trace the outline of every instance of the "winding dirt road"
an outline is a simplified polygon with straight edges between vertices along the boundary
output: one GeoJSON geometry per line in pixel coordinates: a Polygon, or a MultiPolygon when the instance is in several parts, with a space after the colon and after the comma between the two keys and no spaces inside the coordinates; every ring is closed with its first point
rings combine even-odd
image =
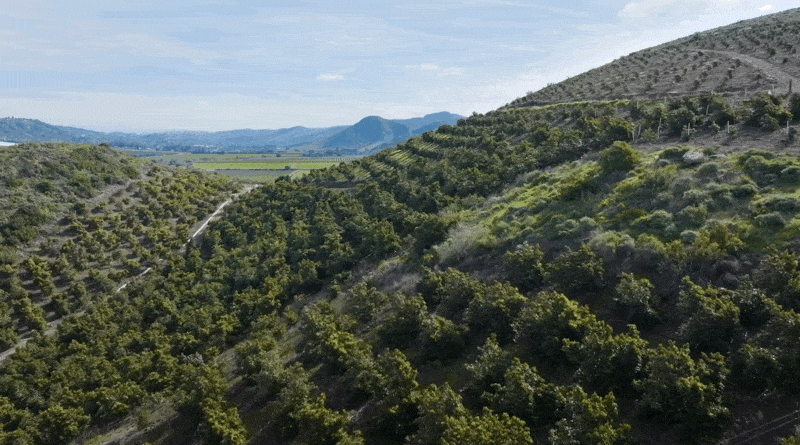
{"type": "Polygon", "coordinates": [[[800,90],[800,80],[797,78],[782,70],[777,66],[765,60],[750,56],[728,51],[699,49],[693,51],[705,52],[722,55],[731,59],[738,59],[743,63],[757,69],[766,75],[767,79],[774,83],[774,94],[789,92],[789,85],[791,84],[794,91],[800,90]]]}

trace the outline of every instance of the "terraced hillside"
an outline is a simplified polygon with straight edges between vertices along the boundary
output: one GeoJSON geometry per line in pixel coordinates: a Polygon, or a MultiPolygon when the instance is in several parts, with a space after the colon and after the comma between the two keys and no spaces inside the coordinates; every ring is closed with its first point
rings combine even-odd
{"type": "MultiPolygon", "coordinates": [[[[576,444],[797,443],[800,303],[800,140],[800,94],[786,97],[751,92],[741,99],[708,93],[654,100],[601,97],[597,100],[509,108],[472,116],[357,161],[316,170],[299,179],[284,177],[244,194],[195,243],[179,246],[156,221],[148,238],[164,234],[166,242],[146,245],[158,254],[151,271],[118,290],[100,291],[88,309],[64,318],[51,335],[38,335],[0,362],[0,443],[235,444],[576,444]]],[[[122,221],[130,204],[124,203],[97,222],[90,207],[70,231],[101,244],[116,231],[107,221],[122,221]]],[[[33,256],[24,272],[2,277],[19,301],[39,294],[18,282],[48,284],[47,262],[33,256]]],[[[139,189],[166,187],[177,200],[194,188],[176,185],[158,169],[142,177],[139,189]]],[[[150,222],[184,215],[144,196],[136,214],[150,222]]],[[[116,262],[112,250],[97,261],[116,262]]]]}
{"type": "Polygon", "coordinates": [[[505,106],[509,108],[588,100],[631,99],[655,99],[702,95],[716,93],[744,99],[756,92],[788,93],[791,84],[794,92],[800,91],[800,57],[797,53],[800,48],[800,8],[699,33],[655,47],[636,52],[607,64],[524,96],[505,106]]]}
{"type": "Polygon", "coordinates": [[[52,328],[66,315],[80,313],[131,278],[156,265],[165,253],[179,249],[189,237],[191,228],[239,186],[226,178],[160,167],[123,154],[109,147],[59,143],[30,143],[0,148],[0,162],[4,184],[0,191],[0,209],[0,262],[2,266],[2,282],[0,286],[2,317],[1,347],[4,351],[52,328]]]}

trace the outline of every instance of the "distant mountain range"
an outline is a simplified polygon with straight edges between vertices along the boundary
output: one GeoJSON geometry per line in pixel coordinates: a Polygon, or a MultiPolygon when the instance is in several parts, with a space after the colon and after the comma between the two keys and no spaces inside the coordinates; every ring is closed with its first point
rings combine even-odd
{"type": "Polygon", "coordinates": [[[320,128],[295,127],[275,130],[259,130],[247,129],[213,132],[191,131],[177,131],[142,134],[117,132],[107,133],[72,127],[51,125],[35,119],[11,118],[0,119],[0,141],[15,142],[44,141],[59,141],[96,144],[107,143],[113,146],[125,148],[201,152],[270,152],[293,148],[310,153],[367,154],[404,141],[412,137],[446,124],[453,125],[463,117],[446,111],[416,118],[400,120],[390,120],[375,116],[368,116],[352,126],[339,126],[320,128]]]}

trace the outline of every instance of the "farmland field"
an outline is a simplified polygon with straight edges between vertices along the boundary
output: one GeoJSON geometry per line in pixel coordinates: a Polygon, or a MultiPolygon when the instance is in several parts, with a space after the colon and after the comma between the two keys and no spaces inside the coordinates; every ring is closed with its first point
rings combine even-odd
{"type": "Polygon", "coordinates": [[[340,162],[327,161],[318,161],[316,160],[307,162],[296,160],[285,159],[287,160],[268,161],[234,162],[210,162],[198,161],[194,162],[194,167],[210,170],[235,169],[258,169],[281,170],[307,170],[327,168],[340,162]]]}
{"type": "Polygon", "coordinates": [[[321,169],[356,159],[356,157],[304,157],[291,153],[269,154],[233,153],[217,154],[213,153],[151,152],[134,151],[134,155],[143,156],[163,164],[213,171],[248,182],[264,183],[273,181],[280,176],[301,177],[311,170],[321,169]]]}

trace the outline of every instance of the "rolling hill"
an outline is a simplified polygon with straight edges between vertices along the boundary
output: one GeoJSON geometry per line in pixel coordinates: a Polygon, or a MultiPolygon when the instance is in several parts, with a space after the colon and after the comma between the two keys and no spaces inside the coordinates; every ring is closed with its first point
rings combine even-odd
{"type": "Polygon", "coordinates": [[[144,134],[114,132],[104,133],[77,128],[51,125],[35,119],[9,118],[0,119],[0,141],[21,142],[43,141],[52,142],[69,142],[94,144],[105,143],[118,147],[196,152],[272,152],[280,148],[298,147],[311,154],[320,149],[339,151],[345,153],[359,154],[370,153],[406,140],[410,137],[445,124],[455,124],[461,116],[445,112],[427,115],[423,117],[401,120],[388,120],[375,116],[369,117],[352,126],[339,126],[320,128],[295,127],[275,130],[258,130],[248,129],[214,132],[190,131],[178,131],[144,134]]]}
{"type": "MultiPolygon", "coordinates": [[[[800,304],[800,94],[774,95],[776,87],[759,82],[777,65],[770,52],[790,55],[791,31],[797,25],[799,9],[713,30],[647,50],[523,97],[501,109],[438,127],[377,153],[292,180],[286,177],[239,196],[197,241],[184,244],[187,226],[216,202],[237,187],[226,180],[110,155],[105,146],[10,146],[7,188],[25,193],[4,201],[8,214],[49,220],[26,238],[6,238],[0,280],[0,319],[5,347],[19,346],[0,361],[0,443],[317,444],[750,444],[797,443],[800,304]],[[711,78],[716,55],[727,44],[753,77],[730,77],[727,90],[701,91],[674,79],[705,63],[711,78]],[[651,66],[657,95],[609,79],[631,79],[651,66]],[[71,150],[92,169],[87,174],[52,161],[71,150]],[[35,200],[52,203],[51,215],[33,215],[35,200]],[[698,59],[670,54],[686,47],[698,59]]],[[[379,118],[368,118],[342,139],[393,138],[399,129],[379,118]]],[[[10,218],[12,229],[29,227],[25,220],[10,218]]],[[[707,81],[716,89],[728,74],[707,81]]]]}

